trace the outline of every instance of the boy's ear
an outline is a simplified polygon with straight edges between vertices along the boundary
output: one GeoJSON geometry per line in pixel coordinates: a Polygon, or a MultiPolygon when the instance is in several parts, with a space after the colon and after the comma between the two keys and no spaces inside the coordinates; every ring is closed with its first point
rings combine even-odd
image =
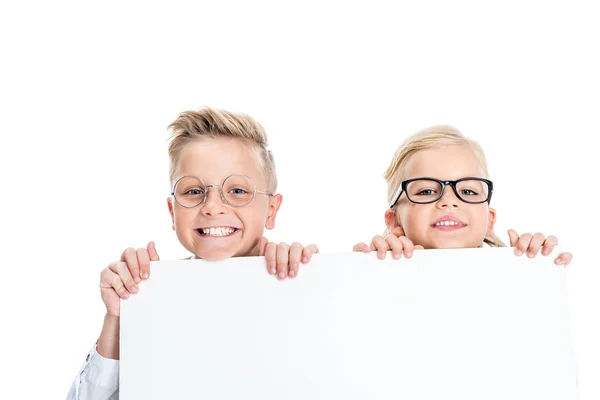
{"type": "Polygon", "coordinates": [[[274,228],[276,219],[276,216],[282,201],[282,194],[277,194],[270,197],[269,204],[268,215],[265,224],[265,228],[270,230],[274,228]]]}
{"type": "Polygon", "coordinates": [[[167,200],[168,207],[171,218],[172,218],[173,228],[174,230],[174,218],[173,203],[173,199],[172,197],[168,197],[167,200]]]}
{"type": "Polygon", "coordinates": [[[405,236],[405,232],[399,223],[397,219],[397,215],[393,209],[388,209],[385,213],[385,222],[389,232],[394,235],[398,237],[405,236]]]}
{"type": "Polygon", "coordinates": [[[495,209],[490,207],[488,211],[488,229],[486,235],[486,236],[490,236],[493,232],[493,229],[495,225],[496,221],[496,211],[495,209]]]}

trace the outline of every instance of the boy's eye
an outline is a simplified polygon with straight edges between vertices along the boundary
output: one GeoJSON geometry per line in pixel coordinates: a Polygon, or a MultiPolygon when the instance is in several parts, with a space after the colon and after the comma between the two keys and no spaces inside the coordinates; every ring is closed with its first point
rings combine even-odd
{"type": "Polygon", "coordinates": [[[248,193],[245,189],[239,188],[233,188],[229,190],[229,193],[235,195],[244,195],[248,193]]]}
{"type": "Polygon", "coordinates": [[[204,194],[204,191],[201,189],[190,189],[184,193],[185,195],[194,196],[199,196],[204,194]]]}
{"type": "Polygon", "coordinates": [[[460,192],[461,195],[471,196],[475,196],[479,194],[478,193],[470,189],[462,189],[460,192]]]}

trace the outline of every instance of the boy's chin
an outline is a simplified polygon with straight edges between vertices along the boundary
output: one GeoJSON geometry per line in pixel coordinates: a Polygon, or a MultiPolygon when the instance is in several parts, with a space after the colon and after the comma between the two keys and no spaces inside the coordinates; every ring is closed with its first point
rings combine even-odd
{"type": "Polygon", "coordinates": [[[239,247],[232,247],[230,248],[214,248],[210,249],[204,248],[203,249],[197,248],[192,251],[197,258],[209,261],[215,261],[228,259],[234,257],[257,255],[259,254],[250,254],[254,252],[251,250],[245,250],[239,247]]]}

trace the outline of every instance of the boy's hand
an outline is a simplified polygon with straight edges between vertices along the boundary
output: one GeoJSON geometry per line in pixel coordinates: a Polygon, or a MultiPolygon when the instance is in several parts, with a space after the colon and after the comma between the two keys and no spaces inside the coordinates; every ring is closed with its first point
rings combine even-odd
{"type": "MultiPolygon", "coordinates": [[[[510,246],[515,248],[515,255],[520,256],[526,253],[528,257],[532,258],[536,257],[541,248],[541,254],[545,256],[549,255],[558,243],[558,239],[554,236],[549,236],[546,238],[543,234],[539,233],[532,235],[529,232],[519,236],[517,232],[509,228],[508,233],[510,240],[510,246]]],[[[563,252],[554,260],[555,264],[567,266],[572,261],[572,254],[568,252],[563,252]]]]}
{"type": "Polygon", "coordinates": [[[307,264],[311,259],[313,254],[319,253],[318,247],[314,244],[304,247],[299,242],[294,242],[291,246],[286,243],[280,243],[268,242],[267,238],[262,238],[261,242],[259,256],[265,256],[268,272],[272,275],[276,274],[278,279],[282,280],[288,277],[292,278],[297,277],[300,263],[307,264]]]}
{"type": "Polygon", "coordinates": [[[361,252],[368,253],[372,251],[377,251],[379,259],[385,259],[387,251],[392,250],[392,259],[400,259],[403,253],[406,258],[411,258],[414,250],[423,249],[425,248],[420,245],[414,245],[413,242],[404,236],[397,237],[393,234],[390,233],[384,237],[380,235],[374,236],[369,246],[362,242],[357,244],[353,247],[353,252],[361,252]]]}
{"type": "Polygon", "coordinates": [[[150,261],[158,261],[159,257],[156,251],[154,242],[150,242],[147,248],[140,248],[136,250],[132,248],[126,249],[121,256],[120,261],[114,262],[102,271],[100,277],[100,286],[101,296],[107,310],[107,315],[120,316],[120,306],[119,299],[128,299],[131,294],[139,293],[139,288],[138,283],[149,278],[150,270],[150,261]]]}

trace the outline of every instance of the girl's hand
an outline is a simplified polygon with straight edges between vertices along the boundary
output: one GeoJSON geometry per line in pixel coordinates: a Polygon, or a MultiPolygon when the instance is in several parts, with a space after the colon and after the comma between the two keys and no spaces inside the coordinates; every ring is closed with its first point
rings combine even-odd
{"type": "Polygon", "coordinates": [[[305,247],[295,241],[291,246],[286,243],[280,243],[268,242],[267,238],[262,238],[259,255],[265,256],[268,272],[272,275],[276,275],[278,279],[283,280],[288,277],[293,278],[298,275],[299,267],[300,263],[307,264],[311,259],[313,254],[320,252],[316,245],[312,244],[305,247]]]}
{"type": "MultiPolygon", "coordinates": [[[[558,240],[555,236],[551,235],[546,238],[542,233],[537,233],[533,235],[526,233],[520,236],[516,231],[509,229],[508,233],[510,240],[510,246],[515,248],[515,255],[520,256],[526,253],[528,257],[533,258],[537,256],[541,248],[541,254],[545,256],[549,255],[558,244],[558,240]]],[[[572,261],[572,254],[568,252],[563,252],[554,260],[555,264],[566,266],[572,261]]]]}
{"type": "Polygon", "coordinates": [[[425,249],[420,245],[414,245],[413,242],[404,236],[397,237],[393,234],[390,233],[384,237],[380,235],[374,236],[369,246],[362,242],[357,244],[353,247],[353,252],[359,252],[368,253],[372,251],[377,251],[379,259],[385,259],[387,251],[392,250],[392,259],[400,259],[403,253],[406,258],[411,258],[414,250],[421,249],[425,249]]]}

